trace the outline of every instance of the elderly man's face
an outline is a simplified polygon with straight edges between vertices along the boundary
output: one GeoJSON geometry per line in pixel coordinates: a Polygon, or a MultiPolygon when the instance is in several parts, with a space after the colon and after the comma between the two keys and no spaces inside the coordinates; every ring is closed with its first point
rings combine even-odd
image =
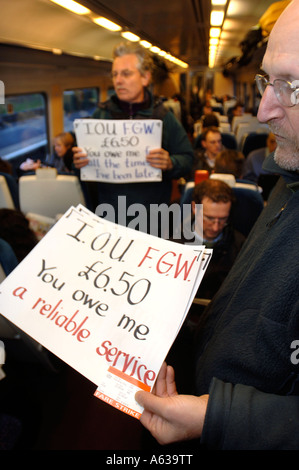
{"type": "Polygon", "coordinates": [[[149,84],[150,78],[150,72],[146,72],[145,75],[141,75],[141,74],[137,67],[138,60],[135,54],[128,54],[121,57],[114,58],[112,69],[112,78],[115,91],[119,99],[131,103],[135,103],[142,102],[144,98],[144,88],[149,84]]]}
{"type": "MultiPolygon", "coordinates": [[[[271,83],[276,79],[282,79],[291,82],[299,80],[299,45],[298,38],[299,16],[298,2],[294,2],[277,21],[272,31],[262,65],[264,71],[271,83]]],[[[277,144],[274,156],[275,160],[282,168],[295,171],[299,169],[299,105],[288,107],[281,105],[274,92],[273,86],[268,85],[261,100],[258,113],[258,118],[261,122],[268,123],[270,130],[275,136],[277,144]]]]}

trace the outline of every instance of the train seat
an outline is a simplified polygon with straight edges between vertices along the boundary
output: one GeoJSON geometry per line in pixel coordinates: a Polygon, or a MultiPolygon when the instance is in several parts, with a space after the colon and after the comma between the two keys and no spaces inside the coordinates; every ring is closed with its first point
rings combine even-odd
{"type": "Polygon", "coordinates": [[[0,176],[0,208],[13,209],[15,209],[15,206],[11,192],[10,192],[8,184],[6,179],[4,175],[2,173],[0,176]]]}
{"type": "Polygon", "coordinates": [[[248,134],[245,138],[242,147],[242,152],[245,157],[246,157],[250,154],[249,153],[255,150],[266,147],[266,143],[268,135],[268,133],[267,132],[263,132],[259,133],[260,132],[253,131],[248,134]]]}
{"type": "MultiPolygon", "coordinates": [[[[228,149],[231,149],[236,150],[237,148],[237,141],[235,135],[230,132],[223,132],[219,129],[221,134],[223,146],[228,149]]],[[[193,148],[195,149],[199,149],[203,148],[201,145],[202,136],[200,133],[195,139],[193,144],[193,148]]]]}
{"type": "Polygon", "coordinates": [[[220,125],[219,128],[222,133],[227,133],[231,132],[231,127],[229,123],[229,122],[222,121],[221,123],[220,121],[220,125]]]}
{"type": "Polygon", "coordinates": [[[75,206],[79,204],[86,206],[86,203],[78,177],[73,175],[59,175],[55,169],[51,168],[41,168],[36,171],[35,175],[26,175],[19,178],[19,186],[20,208],[24,214],[31,213],[39,214],[47,217],[54,218],[59,214],[63,214],[70,206],[75,206]]]}
{"type": "Polygon", "coordinates": [[[15,209],[19,209],[19,192],[18,183],[15,177],[10,174],[2,172],[0,172],[0,176],[1,174],[5,179],[11,196],[13,201],[14,207],[15,209]]]}
{"type": "MultiPolygon", "coordinates": [[[[236,200],[233,215],[232,223],[235,229],[247,237],[249,233],[263,209],[264,207],[264,201],[259,191],[250,189],[248,185],[241,186],[237,185],[232,187],[236,200]]],[[[181,197],[180,205],[182,209],[184,204],[191,204],[194,187],[194,185],[189,184],[188,189],[185,190],[181,197]]]]}
{"type": "Polygon", "coordinates": [[[236,133],[237,128],[241,123],[245,123],[249,124],[253,117],[252,114],[248,113],[245,113],[241,116],[234,116],[231,123],[231,128],[232,132],[236,133]]]}

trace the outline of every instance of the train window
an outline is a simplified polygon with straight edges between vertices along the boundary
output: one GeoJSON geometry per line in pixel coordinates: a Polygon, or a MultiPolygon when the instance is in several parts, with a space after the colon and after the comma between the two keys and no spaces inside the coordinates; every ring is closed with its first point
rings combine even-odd
{"type": "Polygon", "coordinates": [[[36,93],[32,94],[16,95],[5,96],[5,104],[0,104],[0,157],[6,160],[10,160],[15,166],[29,157],[33,159],[44,159],[47,153],[48,138],[47,140],[46,97],[41,93],[36,93]]]}
{"type": "Polygon", "coordinates": [[[73,131],[73,123],[74,119],[81,118],[90,117],[98,106],[99,98],[99,88],[85,88],[81,89],[68,90],[64,91],[63,95],[64,117],[64,129],[66,132],[73,131]]]}
{"type": "Polygon", "coordinates": [[[113,87],[109,87],[107,91],[107,97],[110,98],[115,92],[114,88],[113,87]]]}

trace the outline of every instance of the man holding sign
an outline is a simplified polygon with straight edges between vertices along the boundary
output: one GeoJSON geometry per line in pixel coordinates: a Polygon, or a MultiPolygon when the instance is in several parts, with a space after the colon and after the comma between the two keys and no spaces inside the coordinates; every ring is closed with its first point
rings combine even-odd
{"type": "Polygon", "coordinates": [[[297,251],[299,232],[298,216],[299,206],[299,144],[298,140],[299,118],[299,49],[298,38],[299,16],[299,1],[294,0],[286,8],[276,22],[270,34],[262,66],[265,76],[257,75],[256,82],[262,96],[258,113],[259,122],[267,123],[277,139],[276,151],[265,159],[264,169],[281,176],[278,182],[227,278],[209,305],[201,320],[196,341],[196,395],[177,395],[173,369],[164,365],[156,384],[155,395],[143,391],[138,393],[138,402],[146,409],[140,420],[162,444],[194,439],[194,445],[209,450],[299,450],[299,394],[298,347],[299,343],[298,258],[297,251]]]}
{"type": "MultiPolygon", "coordinates": [[[[144,206],[149,210],[151,204],[170,204],[172,185],[172,180],[177,179],[189,173],[193,163],[193,149],[186,133],[182,126],[171,111],[167,110],[163,105],[161,101],[154,98],[148,89],[151,79],[152,60],[145,49],[137,44],[120,44],[114,51],[114,60],[112,68],[112,76],[115,93],[108,101],[101,103],[93,118],[98,119],[113,120],[117,119],[126,120],[161,120],[163,126],[161,146],[149,150],[146,156],[146,164],[148,168],[161,170],[162,176],[159,180],[146,182],[131,181],[124,179],[117,185],[110,182],[98,182],[98,203],[109,204],[115,209],[117,222],[118,196],[126,196],[126,207],[138,203],[144,206]]],[[[82,169],[91,161],[86,150],[77,146],[74,150],[74,164],[77,169],[82,169]]]]}

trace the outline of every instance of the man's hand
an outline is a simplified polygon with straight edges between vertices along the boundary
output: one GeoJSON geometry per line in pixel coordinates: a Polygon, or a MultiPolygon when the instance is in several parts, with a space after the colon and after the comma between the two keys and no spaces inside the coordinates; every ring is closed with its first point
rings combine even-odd
{"type": "Polygon", "coordinates": [[[73,147],[73,161],[75,168],[79,169],[87,165],[89,161],[89,160],[86,153],[82,148],[78,147],[73,147]]]}
{"type": "Polygon", "coordinates": [[[154,388],[152,393],[140,391],[137,392],[135,397],[137,401],[144,409],[140,421],[151,433],[159,443],[163,445],[179,441],[195,439],[201,437],[207,407],[208,395],[204,395],[200,397],[185,395],[180,395],[177,393],[173,368],[164,363],[160,371],[154,388]]]}
{"type": "Polygon", "coordinates": [[[170,157],[168,152],[165,150],[161,148],[157,149],[150,150],[146,158],[147,161],[152,167],[157,168],[163,170],[168,170],[172,169],[173,165],[173,164],[170,157]]]}

